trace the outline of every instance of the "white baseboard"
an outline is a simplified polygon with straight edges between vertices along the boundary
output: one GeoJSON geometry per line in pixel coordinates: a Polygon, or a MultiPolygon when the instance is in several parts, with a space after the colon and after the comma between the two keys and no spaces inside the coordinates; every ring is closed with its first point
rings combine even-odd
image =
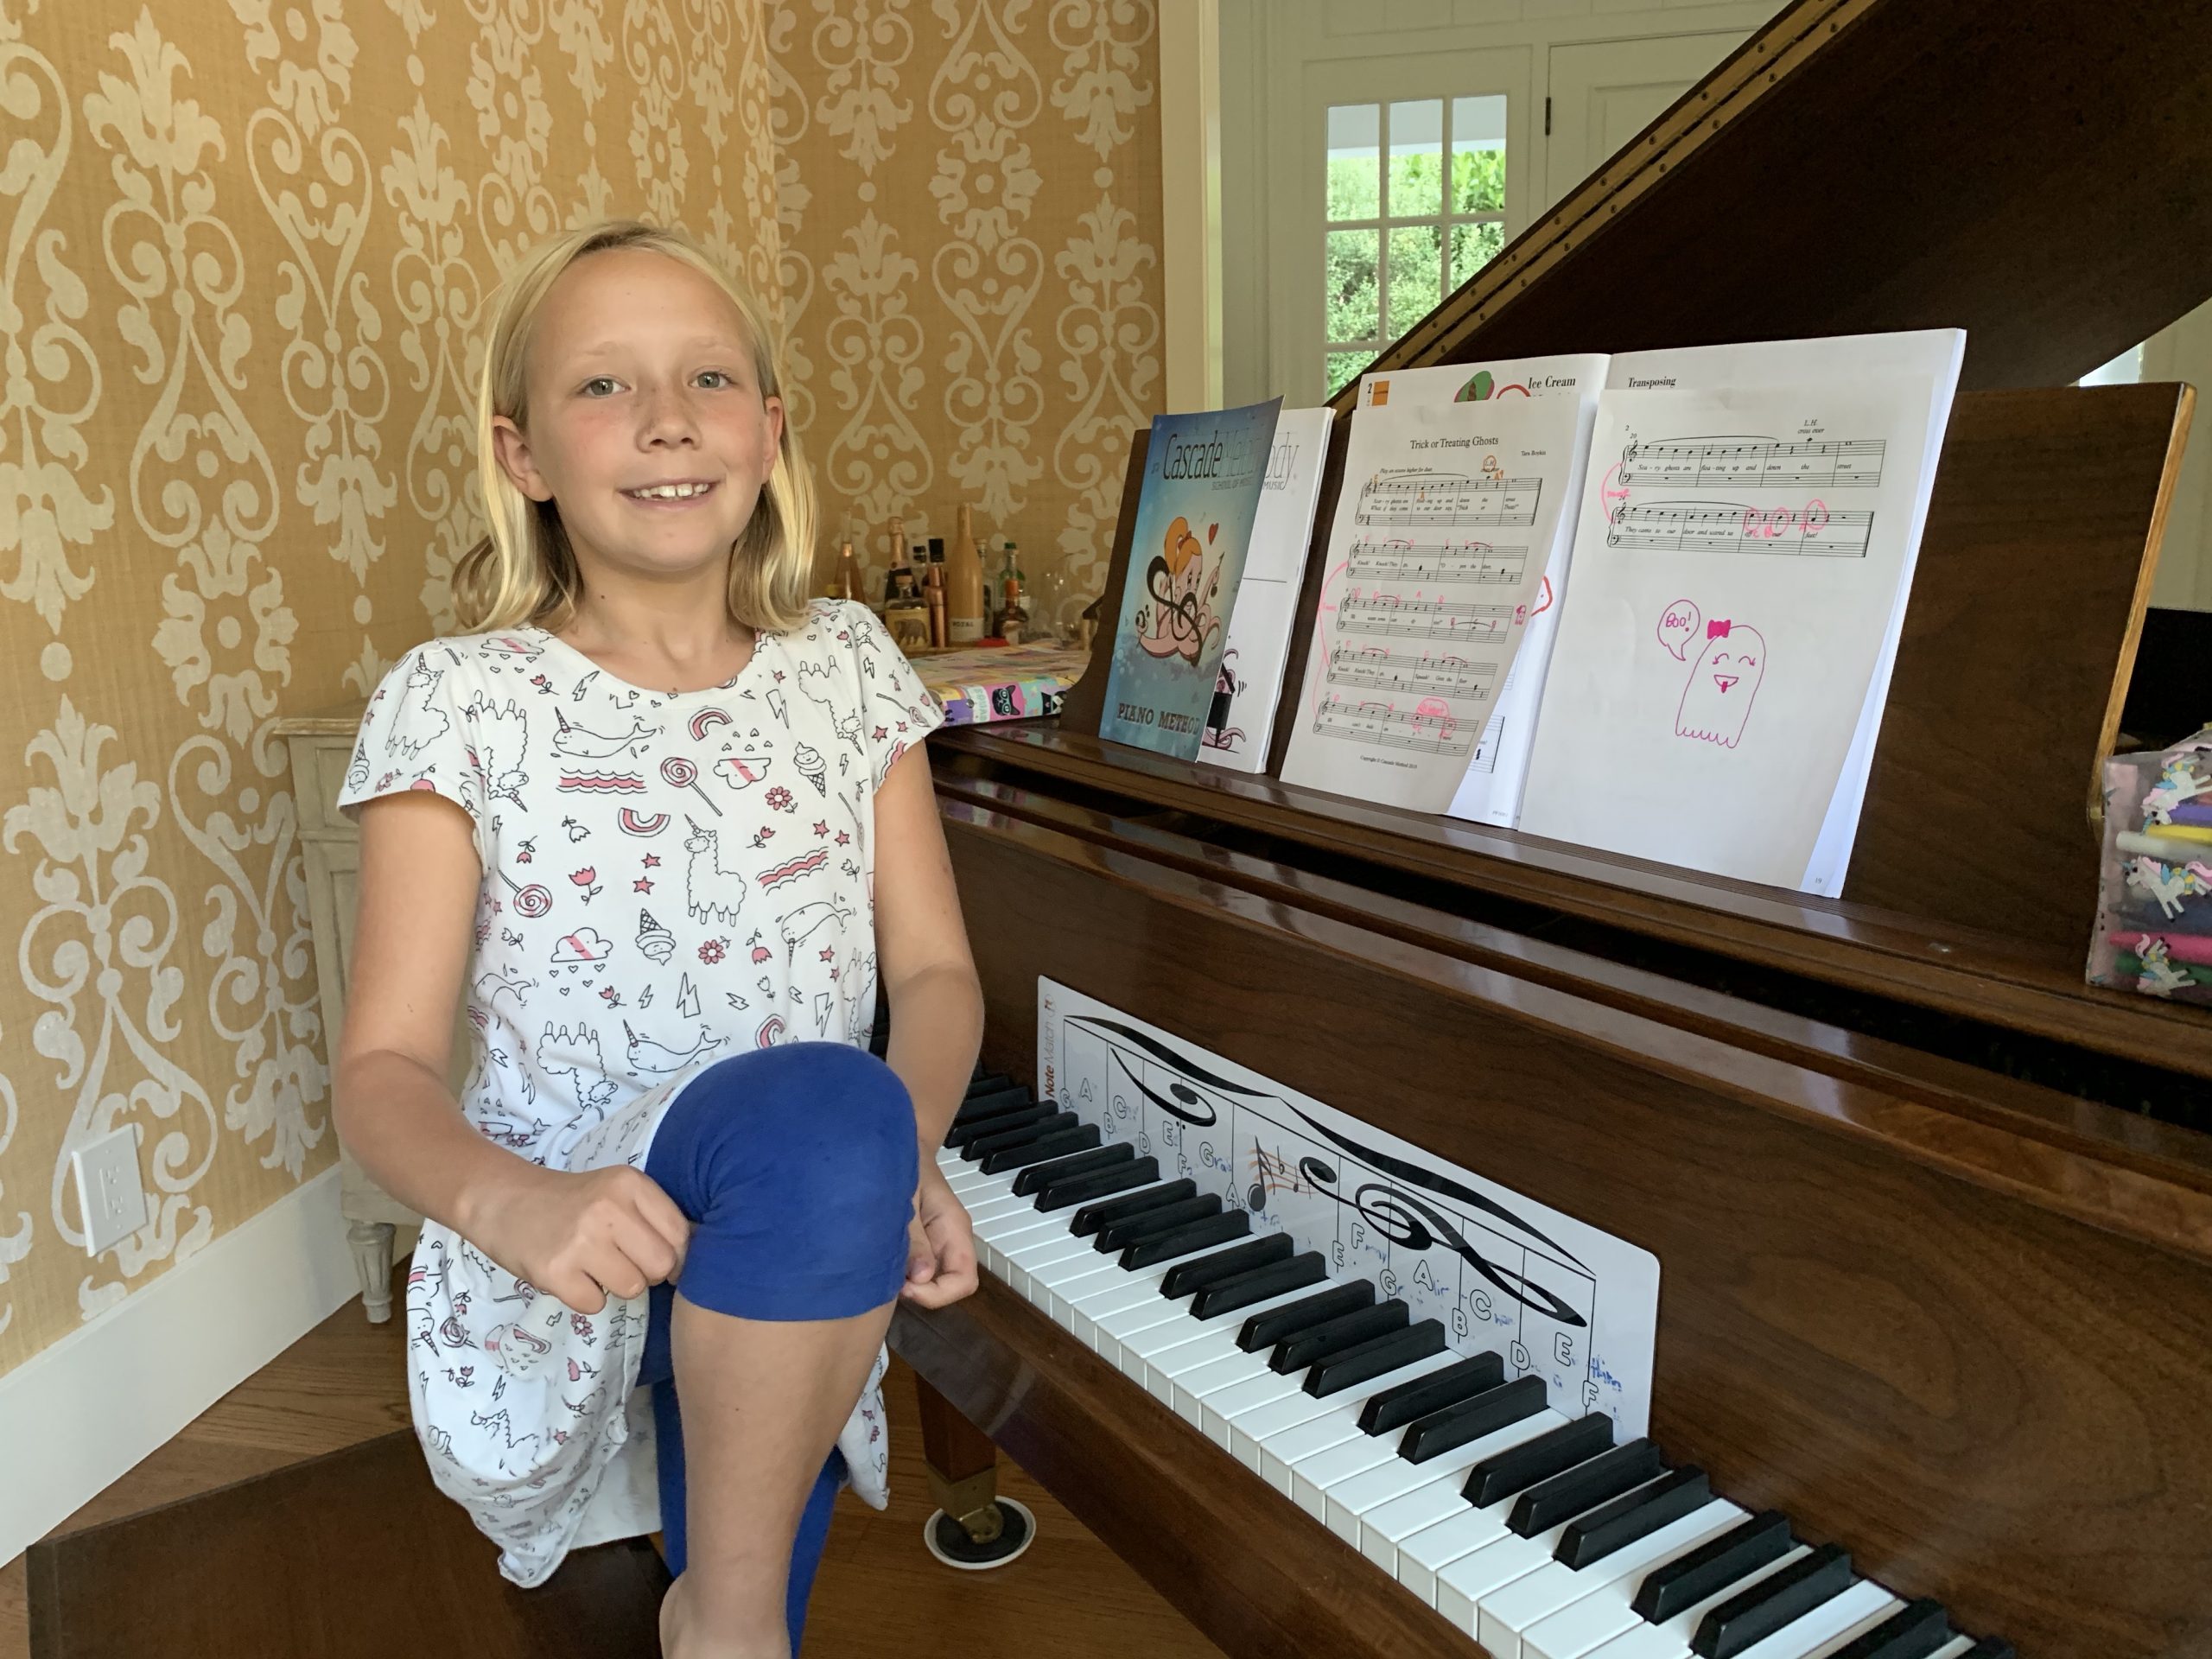
{"type": "Polygon", "coordinates": [[[339,1205],[339,1171],[333,1166],[223,1236],[89,1325],[73,1332],[0,1378],[0,1563],[10,1561],[357,1294],[358,1279],[339,1205]]]}

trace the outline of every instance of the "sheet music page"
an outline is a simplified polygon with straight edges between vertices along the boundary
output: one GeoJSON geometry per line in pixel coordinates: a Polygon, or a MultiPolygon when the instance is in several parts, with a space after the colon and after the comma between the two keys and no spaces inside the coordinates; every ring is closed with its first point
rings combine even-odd
{"type": "Polygon", "coordinates": [[[1300,1251],[1320,1251],[1335,1275],[1370,1279],[1383,1296],[1405,1300],[1413,1321],[1439,1319],[1450,1348],[1463,1355],[1500,1354],[1507,1379],[1540,1376],[1551,1406],[1571,1419],[1595,1410],[1613,1417],[1619,1441],[1648,1432],[1654,1372],[1660,1262],[1651,1253],[1309,1096],[1043,976],[1039,982],[1038,1069],[1041,1094],[1101,1130],[1106,1145],[1129,1142],[1169,1173],[1249,1212],[1254,1236],[1286,1232],[1300,1251]]]}
{"type": "Polygon", "coordinates": [[[1881,380],[1710,391],[1609,390],[1602,400],[1577,530],[1573,589],[1563,612],[1534,749],[1521,823],[1528,833],[1770,885],[1802,888],[1901,606],[1917,535],[1936,386],[1927,376],[1896,374],[1881,380]]]}
{"type": "Polygon", "coordinates": [[[1312,545],[1313,526],[1334,411],[1325,408],[1281,411],[1217,677],[1217,689],[1198,759],[1230,769],[1256,773],[1266,766],[1302,579],[1312,545]]]}
{"type": "Polygon", "coordinates": [[[1484,729],[1497,714],[1505,682],[1545,584],[1578,460],[1580,405],[1573,397],[1516,397],[1443,404],[1370,406],[1354,415],[1344,481],[1325,551],[1327,564],[1283,780],[1423,811],[1441,811],[1457,791],[1484,729]]]}

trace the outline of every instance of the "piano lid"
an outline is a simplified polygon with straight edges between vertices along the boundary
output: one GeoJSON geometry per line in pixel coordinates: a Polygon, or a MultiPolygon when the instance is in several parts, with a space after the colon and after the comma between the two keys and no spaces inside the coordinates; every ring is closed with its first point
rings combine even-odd
{"type": "Polygon", "coordinates": [[[1967,330],[1962,390],[2069,384],[2212,296],[2212,9],[2165,0],[1796,0],[1379,358],[1377,370],[1536,353],[1600,352],[1934,327],[1967,330]]]}

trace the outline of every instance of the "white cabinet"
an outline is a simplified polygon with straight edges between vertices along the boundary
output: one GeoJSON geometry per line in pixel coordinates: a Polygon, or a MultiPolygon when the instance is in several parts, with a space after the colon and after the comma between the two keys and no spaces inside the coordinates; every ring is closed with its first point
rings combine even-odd
{"type": "MultiPolygon", "coordinates": [[[[327,1056],[335,1063],[344,1018],[359,871],[358,829],[337,810],[336,802],[365,703],[358,702],[278,721],[274,728],[289,747],[327,1056]]],[[[391,1317],[391,1274],[399,1233],[418,1230],[422,1217],[380,1191],[340,1144],[341,1206],[359,1271],[365,1311],[371,1322],[380,1323],[391,1317]]],[[[474,1037],[463,998],[458,1000],[448,1077],[457,1090],[471,1063],[474,1037]]]]}

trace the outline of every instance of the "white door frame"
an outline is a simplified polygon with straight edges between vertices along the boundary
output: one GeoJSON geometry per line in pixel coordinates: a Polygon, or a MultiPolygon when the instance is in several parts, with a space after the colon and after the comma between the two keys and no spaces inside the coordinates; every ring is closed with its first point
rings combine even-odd
{"type": "Polygon", "coordinates": [[[1409,53],[1311,62],[1304,65],[1299,97],[1270,100],[1271,161],[1267,172],[1271,270],[1268,287],[1270,377],[1292,407],[1319,404],[1325,383],[1320,327],[1324,313],[1326,107],[1334,105],[1503,95],[1507,98],[1505,239],[1510,242],[1532,221],[1535,173],[1531,143],[1535,48],[1516,46],[1460,51],[1441,55],[1409,53]]]}
{"type": "Polygon", "coordinates": [[[1159,22],[1162,229],[1164,408],[1168,412],[1217,408],[1222,402],[1221,91],[1218,0],[1160,0],[1159,22]]]}

